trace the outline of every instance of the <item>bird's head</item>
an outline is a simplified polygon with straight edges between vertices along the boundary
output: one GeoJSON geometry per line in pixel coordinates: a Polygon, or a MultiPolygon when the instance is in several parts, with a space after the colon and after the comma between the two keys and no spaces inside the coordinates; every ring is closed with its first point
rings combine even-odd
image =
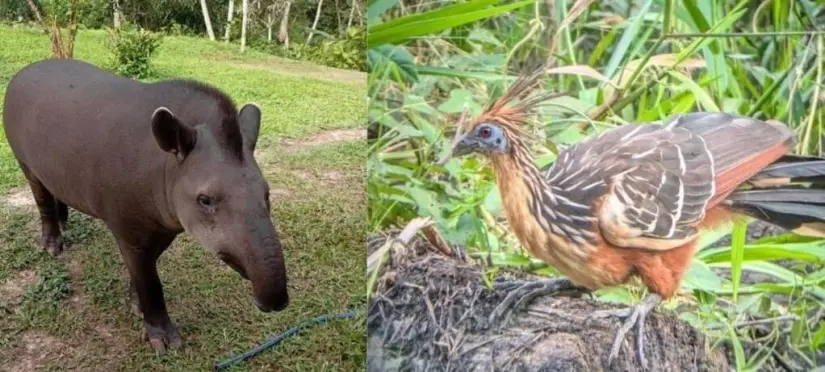
{"type": "Polygon", "coordinates": [[[452,156],[459,157],[474,153],[480,153],[490,155],[498,153],[506,153],[511,143],[509,136],[504,127],[493,121],[483,121],[473,127],[466,133],[461,136],[453,147],[452,152],[452,156]]]}
{"type": "Polygon", "coordinates": [[[530,74],[519,77],[509,88],[506,93],[491,103],[471,124],[466,126],[466,131],[461,131],[465,126],[464,121],[465,115],[459,120],[457,137],[454,141],[450,153],[440,162],[445,162],[450,157],[459,157],[475,153],[479,153],[492,157],[502,155],[511,154],[513,149],[521,146],[520,135],[523,125],[536,115],[536,110],[540,105],[548,100],[562,95],[549,92],[542,92],[538,94],[533,94],[542,81],[546,69],[544,64],[530,74]]]}

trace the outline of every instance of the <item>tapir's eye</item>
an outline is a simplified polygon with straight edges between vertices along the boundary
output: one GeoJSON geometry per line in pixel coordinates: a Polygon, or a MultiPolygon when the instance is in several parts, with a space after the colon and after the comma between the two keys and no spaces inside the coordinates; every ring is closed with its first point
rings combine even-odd
{"type": "Polygon", "coordinates": [[[197,200],[199,204],[203,207],[208,208],[212,208],[214,203],[212,198],[209,197],[205,195],[201,194],[202,195],[198,195],[197,200]]]}
{"type": "Polygon", "coordinates": [[[491,136],[492,132],[491,128],[484,126],[486,127],[482,127],[479,132],[480,137],[484,138],[488,138],[491,136]]]}

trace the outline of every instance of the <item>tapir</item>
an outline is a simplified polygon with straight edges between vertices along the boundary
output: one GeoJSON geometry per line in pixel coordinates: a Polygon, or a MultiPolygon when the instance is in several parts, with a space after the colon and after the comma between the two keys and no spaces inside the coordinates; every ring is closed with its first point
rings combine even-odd
{"type": "Polygon", "coordinates": [[[159,353],[182,345],[181,335],[168,314],[156,264],[159,257],[180,233],[187,232],[201,245],[251,282],[253,302],[263,312],[284,310],[289,302],[285,264],[280,240],[270,216],[269,187],[253,155],[260,129],[262,113],[257,105],[249,103],[238,110],[232,99],[214,86],[192,80],[177,79],[146,83],[115,75],[86,62],[68,59],[46,59],[26,66],[11,79],[5,95],[2,120],[7,140],[33,194],[40,215],[42,248],[53,257],[63,251],[69,208],[101,220],[112,234],[130,276],[130,298],[134,309],[142,313],[146,338],[159,353]]]}

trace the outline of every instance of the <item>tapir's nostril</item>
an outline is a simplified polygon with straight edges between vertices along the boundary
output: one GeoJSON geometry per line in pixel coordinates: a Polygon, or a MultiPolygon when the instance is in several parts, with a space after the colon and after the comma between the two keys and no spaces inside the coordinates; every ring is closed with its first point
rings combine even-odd
{"type": "Polygon", "coordinates": [[[263,312],[282,311],[288,306],[289,302],[288,298],[281,300],[276,301],[272,306],[269,306],[264,304],[256,298],[253,298],[254,303],[259,310],[263,312]]]}

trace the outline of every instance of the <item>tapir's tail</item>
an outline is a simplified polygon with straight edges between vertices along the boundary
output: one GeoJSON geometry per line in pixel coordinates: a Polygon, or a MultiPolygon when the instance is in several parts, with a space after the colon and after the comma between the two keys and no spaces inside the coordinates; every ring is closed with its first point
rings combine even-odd
{"type": "Polygon", "coordinates": [[[722,202],[732,210],[779,226],[801,235],[825,237],[825,158],[788,155],[781,158],[755,175],[748,182],[752,187],[735,191],[722,202]]]}

